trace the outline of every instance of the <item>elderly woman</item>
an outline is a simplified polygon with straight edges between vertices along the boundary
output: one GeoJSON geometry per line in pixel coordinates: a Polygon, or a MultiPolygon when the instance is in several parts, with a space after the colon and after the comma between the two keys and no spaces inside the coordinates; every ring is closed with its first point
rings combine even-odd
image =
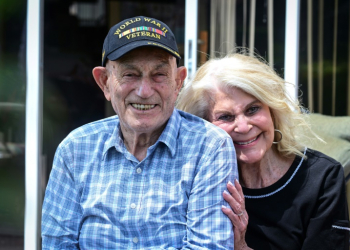
{"type": "Polygon", "coordinates": [[[233,184],[228,182],[227,187],[230,193],[224,191],[223,196],[232,208],[223,207],[222,211],[230,218],[234,227],[235,239],[235,249],[349,249],[349,222],[342,165],[335,160],[321,153],[307,147],[307,142],[318,139],[311,130],[306,120],[306,116],[298,102],[288,97],[285,87],[287,83],[281,78],[262,60],[240,54],[233,54],[221,59],[212,59],[200,67],[192,81],[185,86],[178,99],[177,108],[201,117],[223,129],[232,137],[236,150],[240,180],[233,184]]]}

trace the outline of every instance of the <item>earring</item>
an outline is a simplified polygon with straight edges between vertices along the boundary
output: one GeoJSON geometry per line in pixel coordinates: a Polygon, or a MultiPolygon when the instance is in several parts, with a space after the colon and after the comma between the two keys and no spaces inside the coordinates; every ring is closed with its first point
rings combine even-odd
{"type": "Polygon", "coordinates": [[[275,142],[273,142],[273,144],[277,144],[282,140],[283,136],[282,132],[280,130],[276,129],[274,131],[279,133],[280,135],[280,140],[275,142]]]}

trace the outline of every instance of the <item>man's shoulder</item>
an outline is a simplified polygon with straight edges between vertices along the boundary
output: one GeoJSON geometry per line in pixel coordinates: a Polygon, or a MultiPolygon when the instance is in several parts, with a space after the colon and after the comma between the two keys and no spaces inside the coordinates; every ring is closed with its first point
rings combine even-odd
{"type": "Polygon", "coordinates": [[[180,135],[183,136],[189,135],[201,137],[216,138],[216,139],[229,138],[229,136],[225,131],[209,122],[203,119],[186,112],[178,110],[179,113],[181,117],[181,124],[180,135]]]}
{"type": "Polygon", "coordinates": [[[75,129],[71,132],[68,135],[62,142],[61,144],[64,145],[71,142],[78,141],[93,140],[93,138],[100,137],[104,135],[111,135],[116,127],[118,123],[118,116],[112,116],[107,118],[106,118],[89,123],[75,129]]]}

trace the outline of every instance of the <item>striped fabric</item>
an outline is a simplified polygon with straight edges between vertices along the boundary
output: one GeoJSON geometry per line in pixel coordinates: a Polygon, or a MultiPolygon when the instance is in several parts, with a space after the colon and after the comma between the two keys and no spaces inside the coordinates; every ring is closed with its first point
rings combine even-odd
{"type": "Polygon", "coordinates": [[[116,116],[88,124],[72,132],[59,146],[57,150],[45,195],[42,213],[42,249],[233,249],[233,235],[231,222],[221,211],[221,205],[230,206],[223,200],[222,195],[228,181],[232,182],[238,177],[235,153],[231,138],[222,130],[205,121],[181,111],[174,111],[158,141],[148,149],[146,158],[140,162],[126,150],[120,134],[118,117],[116,116]]]}
{"type": "Polygon", "coordinates": [[[165,37],[166,37],[166,33],[161,30],[155,28],[143,26],[139,26],[141,27],[136,27],[125,31],[120,34],[119,33],[119,38],[123,38],[122,37],[131,33],[133,33],[139,31],[150,31],[161,35],[165,37]]]}

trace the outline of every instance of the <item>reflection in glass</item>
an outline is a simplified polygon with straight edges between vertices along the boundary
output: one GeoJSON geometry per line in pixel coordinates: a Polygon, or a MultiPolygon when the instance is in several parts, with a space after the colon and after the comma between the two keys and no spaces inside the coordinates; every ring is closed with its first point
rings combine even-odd
{"type": "Polygon", "coordinates": [[[24,219],[24,203],[25,197],[24,180],[25,170],[24,172],[25,114],[25,35],[26,0],[16,0],[14,1],[2,0],[0,6],[0,249],[6,249],[11,250],[23,249],[24,219]]]}

